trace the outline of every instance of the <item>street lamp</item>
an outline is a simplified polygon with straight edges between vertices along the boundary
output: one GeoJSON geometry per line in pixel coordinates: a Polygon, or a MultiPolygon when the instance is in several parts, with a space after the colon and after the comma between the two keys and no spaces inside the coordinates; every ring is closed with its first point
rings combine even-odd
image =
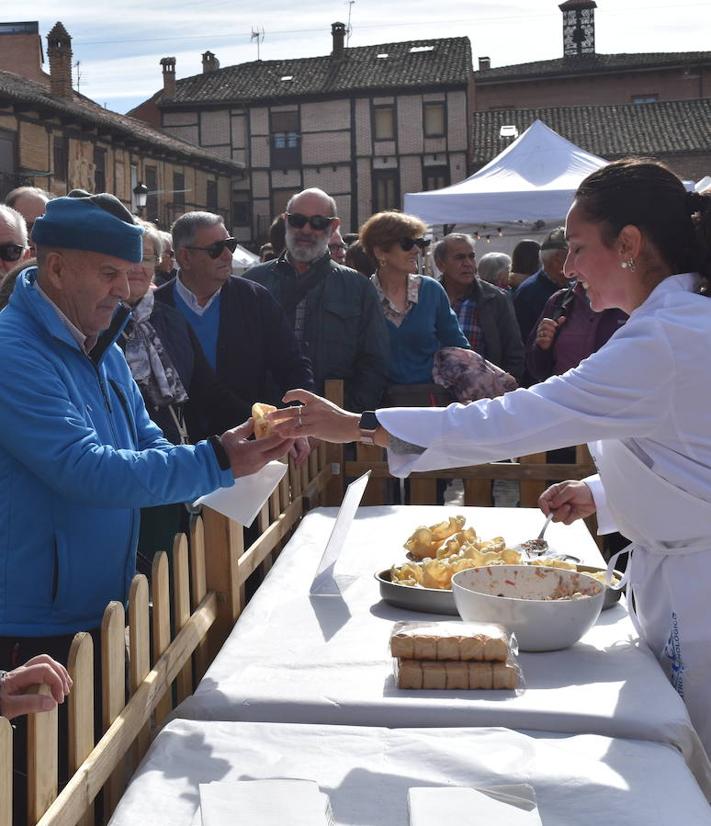
{"type": "Polygon", "coordinates": [[[135,198],[135,205],[137,213],[140,216],[145,208],[147,203],[147,198],[149,190],[147,186],[140,181],[133,190],[133,194],[135,198]]]}

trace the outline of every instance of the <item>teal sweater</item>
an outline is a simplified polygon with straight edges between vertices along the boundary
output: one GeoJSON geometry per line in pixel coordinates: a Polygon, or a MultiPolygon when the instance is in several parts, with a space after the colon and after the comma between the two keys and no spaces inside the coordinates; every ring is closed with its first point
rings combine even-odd
{"type": "Polygon", "coordinates": [[[409,384],[432,383],[433,356],[440,348],[453,346],[471,349],[450,306],[446,292],[436,280],[423,275],[418,301],[408,313],[399,327],[387,320],[391,351],[389,381],[395,384],[409,384]]]}

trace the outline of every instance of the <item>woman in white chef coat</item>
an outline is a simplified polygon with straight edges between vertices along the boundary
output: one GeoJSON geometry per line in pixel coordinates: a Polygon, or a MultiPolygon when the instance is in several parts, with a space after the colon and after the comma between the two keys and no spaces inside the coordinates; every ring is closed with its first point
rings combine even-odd
{"type": "Polygon", "coordinates": [[[564,273],[582,281],[595,312],[617,307],[630,314],[629,321],[598,351],[572,370],[526,390],[520,389],[499,398],[445,408],[386,409],[358,417],[303,391],[290,391],[284,401],[300,400],[304,405],[274,414],[278,430],[285,435],[310,435],[337,442],[368,440],[387,447],[391,471],[399,477],[417,471],[489,462],[588,441],[600,476],[553,485],[540,497],[541,510],[566,523],[596,512],[601,534],[618,530],[633,543],[628,575],[636,606],[636,619],[641,633],[685,701],[707,750],[711,754],[711,411],[711,231],[711,194],[687,193],[680,180],[660,163],[630,159],[614,162],[590,175],[580,186],[565,223],[569,249],[564,273]]]}

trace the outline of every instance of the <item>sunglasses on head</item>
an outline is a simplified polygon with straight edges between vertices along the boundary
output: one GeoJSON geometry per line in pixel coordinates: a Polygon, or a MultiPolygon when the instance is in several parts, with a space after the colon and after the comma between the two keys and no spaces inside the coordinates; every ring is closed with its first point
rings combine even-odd
{"type": "Polygon", "coordinates": [[[4,244],[0,244],[0,259],[6,262],[15,262],[19,260],[24,252],[25,247],[12,243],[6,243],[4,244]]]}
{"type": "Polygon", "coordinates": [[[204,251],[208,254],[211,259],[216,259],[220,257],[225,249],[226,247],[233,254],[237,245],[237,240],[232,237],[228,237],[228,238],[215,242],[207,246],[186,246],[185,249],[204,251]]]}
{"type": "Polygon", "coordinates": [[[410,251],[416,245],[423,252],[430,244],[430,240],[422,237],[417,238],[406,238],[400,239],[399,243],[403,251],[410,251]]]}
{"type": "Polygon", "coordinates": [[[313,230],[318,231],[326,230],[335,219],[335,217],[329,217],[318,215],[308,216],[298,213],[287,213],[287,221],[290,226],[299,229],[304,227],[308,223],[313,230]]]}

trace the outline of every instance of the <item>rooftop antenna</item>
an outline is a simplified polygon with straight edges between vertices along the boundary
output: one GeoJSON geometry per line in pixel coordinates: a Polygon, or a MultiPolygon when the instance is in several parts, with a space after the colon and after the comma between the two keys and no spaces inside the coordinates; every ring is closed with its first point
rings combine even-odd
{"type": "Polygon", "coordinates": [[[356,0],[346,0],[348,7],[348,20],[346,30],[347,37],[346,42],[346,47],[348,47],[352,31],[351,20],[352,8],[356,0]]]}
{"type": "Polygon", "coordinates": [[[80,62],[79,60],[73,65],[76,70],[77,84],[77,92],[80,92],[80,88],[82,75],[80,68],[80,62]]]}
{"type": "Polygon", "coordinates": [[[260,61],[260,45],[263,41],[265,36],[265,32],[263,27],[253,27],[251,31],[251,40],[256,41],[257,47],[257,60],[260,61]]]}

